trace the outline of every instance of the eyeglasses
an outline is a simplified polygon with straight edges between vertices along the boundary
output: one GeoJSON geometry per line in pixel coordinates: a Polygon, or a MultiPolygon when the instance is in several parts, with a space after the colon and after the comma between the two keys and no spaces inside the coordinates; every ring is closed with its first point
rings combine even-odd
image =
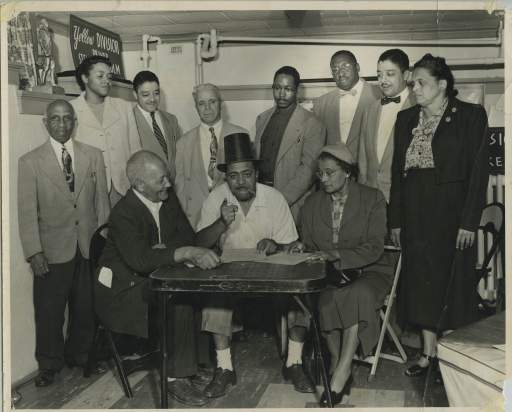
{"type": "Polygon", "coordinates": [[[329,169],[325,171],[319,171],[321,170],[316,171],[315,174],[317,177],[317,178],[321,180],[322,179],[324,175],[329,179],[333,176],[338,172],[342,170],[342,169],[331,170],[329,169]]]}
{"type": "Polygon", "coordinates": [[[331,66],[331,72],[334,74],[336,74],[340,72],[350,72],[354,66],[350,63],[345,63],[335,66],[331,66]]]}

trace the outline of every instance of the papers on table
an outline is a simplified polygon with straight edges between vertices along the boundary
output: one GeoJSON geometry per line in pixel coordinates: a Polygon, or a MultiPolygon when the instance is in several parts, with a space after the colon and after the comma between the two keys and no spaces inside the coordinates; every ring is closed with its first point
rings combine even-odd
{"type": "Polygon", "coordinates": [[[284,265],[295,265],[307,260],[311,253],[304,253],[290,254],[282,252],[267,256],[263,254],[258,253],[256,249],[229,249],[223,251],[221,258],[222,263],[235,262],[253,262],[268,263],[284,265]]]}
{"type": "Polygon", "coordinates": [[[491,346],[495,347],[494,348],[504,352],[506,351],[506,344],[496,344],[491,346]]]}

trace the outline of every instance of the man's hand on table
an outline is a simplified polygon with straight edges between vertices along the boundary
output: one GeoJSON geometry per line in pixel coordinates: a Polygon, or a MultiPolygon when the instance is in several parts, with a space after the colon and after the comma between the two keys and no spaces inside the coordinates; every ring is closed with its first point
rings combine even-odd
{"type": "Polygon", "coordinates": [[[277,243],[270,239],[263,239],[258,242],[256,247],[258,252],[263,254],[268,255],[275,253],[277,251],[278,247],[277,243]]]}
{"type": "Polygon", "coordinates": [[[300,253],[304,252],[306,248],[304,244],[301,242],[297,240],[286,245],[284,245],[284,251],[291,254],[296,253],[300,253]]]}
{"type": "Polygon", "coordinates": [[[218,255],[214,252],[212,250],[200,247],[186,246],[187,247],[182,247],[175,250],[174,259],[177,263],[185,262],[189,262],[196,266],[200,267],[202,269],[212,269],[216,267],[220,264],[220,259],[218,255]]]}

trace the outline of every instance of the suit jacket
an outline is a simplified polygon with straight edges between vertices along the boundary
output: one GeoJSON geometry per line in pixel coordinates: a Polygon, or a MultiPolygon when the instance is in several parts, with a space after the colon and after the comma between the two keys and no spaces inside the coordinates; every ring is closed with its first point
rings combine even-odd
{"type": "MultiPolygon", "coordinates": [[[[475,231],[480,221],[482,209],[485,203],[489,172],[488,141],[488,131],[487,116],[484,108],[480,105],[463,102],[455,98],[451,98],[435,132],[432,142],[432,150],[434,159],[436,184],[457,184],[463,187],[466,194],[462,211],[460,227],[466,230],[475,231]]],[[[403,203],[403,197],[402,188],[405,176],[404,169],[406,152],[412,139],[412,129],[418,125],[420,106],[417,105],[398,113],[395,129],[394,142],[395,147],[392,164],[392,182],[391,187],[389,216],[391,228],[400,228],[403,203]]]]}
{"type": "Polygon", "coordinates": [[[129,190],[125,196],[113,207],[109,220],[109,228],[107,241],[99,263],[101,267],[106,267],[112,270],[113,276],[111,289],[98,282],[96,275],[95,296],[96,312],[102,321],[115,332],[147,337],[148,331],[148,275],[162,265],[175,265],[174,252],[178,247],[194,245],[194,233],[181,208],[174,192],[170,189],[168,199],[162,203],[159,214],[161,242],[165,244],[166,249],[153,249],[152,247],[159,243],[158,228],[150,212],[133,191],[129,190]]]}
{"type": "MultiPolygon", "coordinates": [[[[274,180],[274,187],[282,193],[290,206],[295,220],[297,219],[299,210],[313,184],[313,177],[317,158],[322,148],[325,144],[326,134],[325,128],[317,117],[312,113],[297,105],[284,132],[275,165],[274,180]]],[[[260,158],[261,146],[261,137],[276,107],[274,107],[258,115],[256,122],[256,133],[255,142],[257,157],[260,158]]]]}
{"type": "MultiPolygon", "coordinates": [[[[327,128],[327,144],[336,144],[341,142],[340,121],[339,115],[340,107],[340,97],[338,88],[321,96],[314,100],[313,112],[317,115],[327,128]]],[[[368,84],[362,78],[363,86],[360,98],[354,116],[346,143],[354,158],[357,159],[359,147],[359,142],[361,131],[364,111],[371,103],[381,98],[381,93],[378,86],[368,84]]]]}
{"type": "MultiPolygon", "coordinates": [[[[203,203],[209,195],[207,175],[207,170],[205,170],[201,152],[200,141],[199,126],[184,134],[178,141],[177,145],[176,162],[176,176],[175,183],[176,193],[184,211],[192,226],[195,230],[199,221],[201,209],[203,203]]],[[[248,133],[246,130],[238,126],[227,122],[223,122],[221,136],[218,140],[217,163],[224,163],[224,136],[234,133],[248,133]]],[[[216,169],[214,179],[214,186],[216,186],[224,181],[224,174],[216,169]]]]}
{"type": "Polygon", "coordinates": [[[344,208],[339,233],[338,244],[332,244],[332,203],[331,196],[322,190],[315,192],[308,197],[301,211],[300,228],[302,241],[309,250],[338,250],[341,259],[334,264],[339,270],[359,268],[386,273],[393,272],[393,268],[383,262],[378,261],[384,252],[384,239],[387,232],[386,221],[386,203],[383,195],[379,190],[350,181],[349,192],[344,208]]]}
{"type": "Polygon", "coordinates": [[[133,109],[133,112],[138,133],[140,138],[142,149],[150,151],[158,155],[164,160],[165,160],[170,170],[172,180],[174,183],[176,172],[175,164],[176,150],[176,141],[180,138],[181,134],[180,128],[177,119],[173,114],[159,110],[160,116],[163,126],[163,132],[165,141],[166,141],[168,154],[166,156],[160,144],[156,138],[153,130],[142,113],[140,108],[136,105],[133,109]]]}
{"type": "MultiPolygon", "coordinates": [[[[378,130],[382,107],[379,99],[368,106],[364,113],[360,140],[358,161],[359,173],[359,177],[358,181],[363,184],[380,189],[383,193],[388,203],[391,184],[391,166],[392,162],[394,145],[393,141],[394,133],[394,126],[388,137],[387,144],[380,162],[377,155],[377,148],[378,130]]],[[[404,103],[401,110],[405,110],[415,104],[415,100],[411,92],[404,103]]]]}
{"type": "Polygon", "coordinates": [[[110,207],[109,203],[103,158],[101,151],[88,145],[74,141],[74,156],[75,192],[71,193],[50,141],[48,141],[23,156],[19,159],[18,186],[18,211],[20,236],[25,258],[28,258],[40,252],[44,253],[50,263],[54,264],[67,262],[73,259],[78,247],[83,257],[87,259],[89,255],[89,242],[96,228],[105,223],[108,217],[110,207]]]}
{"type": "Polygon", "coordinates": [[[78,98],[70,101],[75,110],[78,121],[76,132],[76,140],[86,143],[103,151],[105,164],[108,189],[110,191],[112,183],[119,194],[124,195],[130,186],[126,174],[126,163],[131,154],[141,149],[140,140],[132,111],[133,103],[119,98],[106,97],[104,104],[103,125],[100,124],[91,110],[82,93],[78,98]]]}

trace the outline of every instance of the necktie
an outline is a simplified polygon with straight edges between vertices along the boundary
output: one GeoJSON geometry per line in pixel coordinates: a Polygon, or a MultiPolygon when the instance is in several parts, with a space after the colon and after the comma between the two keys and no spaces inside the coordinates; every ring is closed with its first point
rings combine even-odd
{"type": "Polygon", "coordinates": [[[357,94],[357,90],[353,88],[354,89],[347,90],[339,89],[339,94],[340,92],[341,97],[343,97],[347,95],[350,95],[355,96],[357,94]]]}
{"type": "Polygon", "coordinates": [[[154,133],[156,138],[160,144],[166,157],[168,156],[168,150],[166,142],[162,132],[156,121],[155,115],[155,111],[150,113],[152,120],[152,125],[154,133]]]}
{"type": "Polygon", "coordinates": [[[400,103],[401,99],[401,97],[399,96],[397,96],[393,98],[389,97],[385,97],[381,98],[381,105],[385,105],[392,102],[397,104],[400,103]]]}
{"type": "Polygon", "coordinates": [[[66,149],[64,145],[62,147],[62,157],[63,171],[65,178],[67,184],[71,192],[74,192],[74,175],[72,165],[72,159],[69,153],[66,149]]]}
{"type": "Polygon", "coordinates": [[[217,161],[217,156],[218,144],[216,135],[213,127],[210,127],[209,130],[211,134],[210,153],[210,162],[208,168],[208,173],[209,177],[213,180],[217,161]]]}

